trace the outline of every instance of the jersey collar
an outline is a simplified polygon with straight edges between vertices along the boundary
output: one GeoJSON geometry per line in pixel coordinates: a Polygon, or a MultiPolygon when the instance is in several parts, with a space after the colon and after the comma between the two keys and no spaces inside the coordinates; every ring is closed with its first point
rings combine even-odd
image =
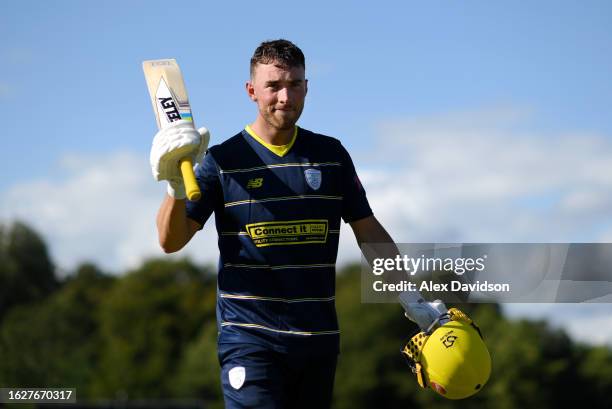
{"type": "Polygon", "coordinates": [[[246,132],[258,142],[275,154],[280,157],[283,157],[291,148],[294,144],[297,136],[298,130],[298,126],[295,126],[294,132],[290,142],[284,145],[275,145],[267,143],[256,134],[248,124],[245,128],[246,132]]]}

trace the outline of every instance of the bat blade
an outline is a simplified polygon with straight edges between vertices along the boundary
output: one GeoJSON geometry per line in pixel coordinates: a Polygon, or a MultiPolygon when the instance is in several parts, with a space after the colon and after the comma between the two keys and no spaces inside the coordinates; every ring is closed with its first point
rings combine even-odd
{"type": "MultiPolygon", "coordinates": [[[[185,120],[193,122],[191,110],[186,89],[180,69],[175,59],[161,59],[143,61],[143,69],[157,123],[159,129],[163,129],[178,120],[185,120]]],[[[199,200],[201,193],[197,184],[193,170],[193,165],[190,158],[185,158],[180,161],[180,167],[189,200],[199,200]]]]}

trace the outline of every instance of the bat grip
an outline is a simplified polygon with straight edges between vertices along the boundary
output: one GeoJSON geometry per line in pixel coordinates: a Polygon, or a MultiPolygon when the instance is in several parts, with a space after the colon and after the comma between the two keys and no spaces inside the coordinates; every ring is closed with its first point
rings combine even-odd
{"type": "Polygon", "coordinates": [[[180,161],[180,167],[184,182],[186,191],[187,198],[191,201],[198,201],[201,197],[201,193],[194,174],[192,162],[190,158],[185,158],[180,161]]]}

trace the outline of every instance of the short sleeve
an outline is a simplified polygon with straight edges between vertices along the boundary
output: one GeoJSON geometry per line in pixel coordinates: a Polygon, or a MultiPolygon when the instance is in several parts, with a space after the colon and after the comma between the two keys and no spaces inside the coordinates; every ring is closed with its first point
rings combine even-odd
{"type": "Polygon", "coordinates": [[[191,201],[187,200],[186,205],[186,211],[187,217],[197,222],[203,226],[220,202],[222,202],[222,191],[217,164],[209,150],[206,154],[202,163],[196,169],[195,173],[198,184],[201,191],[202,195],[199,201],[191,201]]]}
{"type": "Polygon", "coordinates": [[[357,174],[352,160],[349,154],[343,146],[339,143],[342,172],[343,197],[342,204],[342,219],[347,223],[361,219],[372,215],[373,213],[370,207],[367,199],[365,190],[362,185],[357,174]]]}

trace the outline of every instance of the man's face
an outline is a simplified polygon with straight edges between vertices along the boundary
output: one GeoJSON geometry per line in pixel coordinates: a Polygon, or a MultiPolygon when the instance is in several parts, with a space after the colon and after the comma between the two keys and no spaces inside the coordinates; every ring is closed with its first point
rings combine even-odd
{"type": "Polygon", "coordinates": [[[257,103],[260,116],[272,127],[281,130],[293,129],[302,112],[307,91],[307,81],[305,77],[305,71],[303,67],[282,68],[273,64],[257,64],[254,71],[253,76],[246,86],[249,97],[257,103]]]}

